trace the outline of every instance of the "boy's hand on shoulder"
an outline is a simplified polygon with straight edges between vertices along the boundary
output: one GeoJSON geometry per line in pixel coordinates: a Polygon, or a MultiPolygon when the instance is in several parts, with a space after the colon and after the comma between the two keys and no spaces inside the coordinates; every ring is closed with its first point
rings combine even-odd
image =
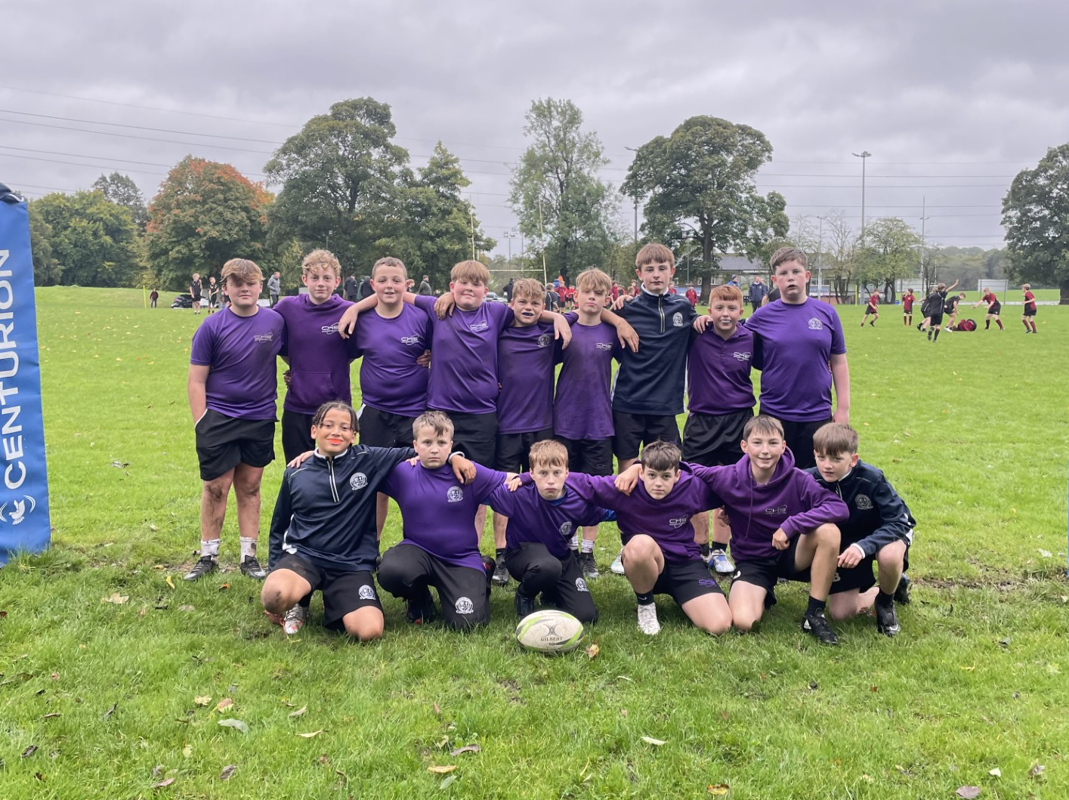
{"type": "Polygon", "coordinates": [[[773,546],[778,550],[784,550],[788,548],[789,544],[789,540],[785,532],[780,528],[773,534],[772,541],[773,546]]]}
{"type": "Polygon", "coordinates": [[[629,348],[633,353],[637,353],[639,348],[639,337],[633,326],[625,320],[620,319],[616,327],[617,334],[622,348],[629,348]]]}
{"type": "Polygon", "coordinates": [[[730,518],[724,506],[716,510],[716,516],[723,525],[730,527],[730,518]]]}
{"type": "Polygon", "coordinates": [[[506,486],[510,492],[514,492],[521,488],[522,484],[522,479],[518,474],[516,476],[510,479],[506,482],[506,486]]]}
{"type": "Polygon", "coordinates": [[[623,308],[626,303],[632,299],[630,296],[620,295],[617,299],[612,302],[611,308],[613,311],[617,311],[623,308]]]}
{"type": "Polygon", "coordinates": [[[455,306],[455,299],[451,292],[445,292],[436,301],[434,305],[434,312],[438,319],[443,320],[448,316],[451,316],[455,306]]]}
{"type": "Polygon", "coordinates": [[[426,368],[430,368],[431,362],[431,352],[428,348],[417,358],[416,363],[420,366],[426,368]]]}
{"type": "Polygon", "coordinates": [[[343,339],[347,339],[354,333],[356,324],[358,317],[358,312],[355,305],[350,305],[343,314],[338,323],[338,331],[343,339]]]}
{"type": "Polygon", "coordinates": [[[286,466],[291,468],[295,468],[300,466],[313,455],[313,449],[302,453],[289,462],[286,466]]]}
{"type": "Polygon", "coordinates": [[[415,466],[419,464],[419,457],[415,456],[409,459],[405,462],[411,466],[415,466]]]}
{"type": "Polygon", "coordinates": [[[692,324],[693,329],[699,334],[704,333],[707,327],[712,321],[711,317],[707,315],[698,315],[692,324]]]}
{"type": "Polygon", "coordinates": [[[284,371],[284,372],[282,377],[286,386],[290,386],[292,379],[292,371],[288,369],[284,371]]]}
{"type": "Polygon", "coordinates": [[[856,567],[866,555],[859,545],[855,544],[851,544],[839,556],[837,563],[838,567],[851,568],[856,567]]]}
{"type": "Polygon", "coordinates": [[[474,463],[468,459],[460,455],[456,455],[449,461],[455,476],[463,486],[469,484],[476,478],[476,468],[474,463]]]}
{"type": "Polygon", "coordinates": [[[562,349],[567,348],[572,338],[572,334],[571,327],[563,315],[555,314],[553,321],[554,329],[554,338],[561,341],[562,345],[562,349]]]}
{"type": "Polygon", "coordinates": [[[629,496],[637,484],[641,473],[641,466],[638,464],[634,464],[626,470],[618,475],[614,482],[615,488],[622,493],[629,496]]]}

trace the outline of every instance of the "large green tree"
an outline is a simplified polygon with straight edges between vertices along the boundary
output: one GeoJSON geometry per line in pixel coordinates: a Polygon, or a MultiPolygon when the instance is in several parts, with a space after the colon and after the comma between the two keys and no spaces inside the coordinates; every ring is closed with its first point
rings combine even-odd
{"type": "Polygon", "coordinates": [[[909,224],[897,217],[884,217],[871,222],[867,227],[858,254],[858,267],[857,278],[859,289],[883,289],[886,303],[894,301],[895,281],[916,276],[921,239],[909,224]]]}
{"type": "Polygon", "coordinates": [[[463,173],[459,159],[445,148],[439,140],[426,166],[418,169],[418,175],[401,190],[395,216],[391,220],[392,234],[379,242],[383,253],[388,253],[400,258],[406,263],[410,276],[418,282],[422,274],[427,274],[433,287],[443,289],[447,286],[451,267],[459,261],[476,257],[495,246],[496,242],[485,235],[480,226],[471,203],[461,196],[461,191],[471,183],[463,173]]]}
{"type": "Polygon", "coordinates": [[[741,253],[751,258],[763,258],[771,241],[784,236],[790,228],[783,197],[774,191],[762,197],[757,191],[754,180],[759,167],[771,160],[772,148],[764,134],[752,127],[709,116],[695,116],[681,123],[669,137],[659,136],[638,148],[621,191],[638,202],[645,200],[643,229],[649,236],[679,250],[691,239],[701,245],[701,272],[715,278],[720,254],[741,253]]]}
{"type": "Polygon", "coordinates": [[[303,250],[326,246],[337,254],[345,271],[364,272],[381,253],[381,242],[394,234],[400,221],[398,206],[403,185],[410,180],[407,151],[391,142],[396,133],[389,105],[367,97],[334,103],[327,114],[312,117],[297,134],[288,138],[264,167],[269,183],[283,186],[270,212],[272,242],[296,239],[303,250]]]}
{"type": "Polygon", "coordinates": [[[148,209],[141,191],[133,180],[126,175],[114,171],[109,175],[102,175],[92,184],[92,188],[101,191],[109,201],[128,208],[135,223],[143,232],[148,220],[148,209]]]}
{"type": "Polygon", "coordinates": [[[161,287],[175,289],[185,286],[192,272],[218,276],[224,263],[231,258],[239,257],[261,262],[266,254],[266,212],[272,196],[246,178],[231,165],[188,156],[173,168],[151,204],[146,232],[146,251],[148,263],[161,287]]]}
{"type": "Polygon", "coordinates": [[[519,227],[533,250],[539,241],[545,256],[547,270],[551,276],[562,275],[569,283],[585,267],[602,263],[615,244],[613,219],[617,213],[616,198],[611,186],[599,178],[598,171],[608,163],[597,135],[582,129],[583,114],[571,101],[550,99],[534,101],[525,116],[524,134],[532,141],[513,171],[509,201],[519,220],[519,227]]]}
{"type": "Polygon", "coordinates": [[[35,284],[39,286],[57,285],[60,281],[62,274],[62,268],[54,257],[51,242],[53,231],[51,225],[47,222],[38,206],[39,201],[30,201],[27,205],[29,221],[32,257],[35,284]]]}
{"type": "Polygon", "coordinates": [[[1069,304],[1069,143],[1049,150],[1034,169],[1021,171],[1014,179],[1003,201],[1002,223],[1005,229],[1010,261],[1009,272],[1013,278],[1027,282],[1054,284],[1060,288],[1060,304],[1069,304]]]}
{"type": "Polygon", "coordinates": [[[34,218],[38,215],[37,234],[46,236],[53,261],[34,265],[42,269],[41,281],[73,285],[107,287],[136,285],[139,262],[138,230],[128,209],[108,201],[100,191],[81,191],[72,195],[53,193],[34,201],[31,219],[31,236],[34,228],[34,218]]]}

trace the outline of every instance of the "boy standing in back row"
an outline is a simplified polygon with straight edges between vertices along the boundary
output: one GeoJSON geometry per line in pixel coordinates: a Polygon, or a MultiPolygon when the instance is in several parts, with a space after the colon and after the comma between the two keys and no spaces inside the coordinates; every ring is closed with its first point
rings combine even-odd
{"type": "Polygon", "coordinates": [[[196,437],[196,446],[203,486],[200,511],[201,557],[184,579],[193,582],[217,569],[220,538],[230,488],[234,488],[237,506],[240,547],[240,570],[245,575],[262,581],[266,574],[255,557],[260,518],[260,486],[264,467],[273,460],[277,383],[276,359],[281,349],[285,323],[275,311],[258,307],[257,300],[263,288],[263,273],[253,261],[233,258],[223,266],[221,281],[232,302],[229,308],[207,318],[193,336],[187,389],[196,437]]]}
{"type": "Polygon", "coordinates": [[[808,297],[806,287],[810,279],[806,254],[798,248],[784,247],[775,252],[770,261],[777,287],[781,294],[780,300],[761,307],[747,320],[746,328],[754,334],[757,361],[762,364],[760,399],[760,414],[773,416],[782,423],[786,444],[794,454],[796,466],[802,469],[813,466],[812,437],[816,430],[828,421],[849,422],[850,392],[849,371],[844,338],[839,316],[830,305],[808,297]],[[836,404],[834,414],[832,410],[832,387],[834,383],[836,404]]]}

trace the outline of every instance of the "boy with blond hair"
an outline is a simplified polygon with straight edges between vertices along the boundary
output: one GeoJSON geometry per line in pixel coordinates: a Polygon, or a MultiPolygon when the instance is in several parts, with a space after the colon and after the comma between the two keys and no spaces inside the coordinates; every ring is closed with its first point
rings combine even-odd
{"type": "Polygon", "coordinates": [[[338,337],[335,323],[339,315],[352,304],[333,293],[341,281],[341,269],[337,258],[328,250],[316,249],[306,255],[302,263],[302,280],[309,293],[280,298],[272,308],[287,323],[281,356],[288,366],[288,383],[282,417],[282,442],[285,459],[288,463],[301,453],[313,448],[315,443],[310,434],[313,416],[323,403],[337,399],[351,405],[350,363],[355,356],[353,345],[338,337]]]}
{"type": "Polygon", "coordinates": [[[263,288],[263,275],[258,265],[247,259],[230,259],[223,267],[221,281],[231,300],[229,308],[206,318],[193,337],[187,388],[203,485],[200,509],[201,557],[184,578],[193,582],[217,569],[220,537],[231,486],[236,498],[240,544],[240,570],[245,575],[262,581],[266,574],[255,557],[260,518],[260,486],[264,467],[273,460],[277,386],[276,358],[281,349],[285,323],[275,311],[258,307],[257,300],[263,288]]]}
{"type": "Polygon", "coordinates": [[[533,482],[511,491],[509,487],[499,487],[485,501],[496,513],[507,517],[505,563],[510,574],[518,583],[515,598],[516,616],[521,619],[534,612],[536,598],[541,593],[542,605],[551,605],[569,613],[585,623],[597,621],[597,612],[578,561],[570,546],[573,531],[584,525],[595,525],[603,520],[615,518],[612,513],[582,498],[569,484],[568,451],[559,441],[546,440],[535,443],[529,453],[530,477],[533,482]]]}
{"type": "MultiPolygon", "coordinates": [[[[740,444],[746,423],[752,418],[755,401],[751,379],[751,367],[753,363],[753,334],[739,322],[744,307],[742,290],[730,285],[719,285],[710,291],[708,315],[698,318],[691,340],[687,363],[688,389],[688,413],[683,436],[683,461],[709,467],[736,463],[743,455],[740,444]]],[[[730,531],[715,515],[712,545],[709,544],[709,514],[701,511],[694,519],[695,534],[703,555],[717,574],[729,575],[735,570],[726,552],[730,531]]]]}
{"type": "Polygon", "coordinates": [[[822,487],[836,493],[849,508],[849,517],[838,524],[841,534],[840,552],[828,604],[829,615],[834,619],[845,619],[868,611],[874,604],[878,632],[894,637],[900,630],[894,599],[902,584],[904,592],[909,582],[902,579],[908,566],[908,554],[916,524],[908,508],[880,470],[858,459],[858,434],[849,425],[829,422],[813,435],[816,466],[808,471],[822,487]],[[873,576],[874,561],[878,572],[878,582],[873,576]]]}

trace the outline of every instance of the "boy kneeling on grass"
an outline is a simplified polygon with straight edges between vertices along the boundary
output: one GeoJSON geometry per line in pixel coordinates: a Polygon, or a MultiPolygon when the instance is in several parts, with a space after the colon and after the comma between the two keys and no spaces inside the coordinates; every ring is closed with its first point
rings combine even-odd
{"type": "Polygon", "coordinates": [[[760,414],[745,424],[741,446],[745,456],[735,465],[714,467],[686,466],[722,499],[731,529],[731,546],[736,565],[728,600],[734,625],[742,632],[750,631],[761,618],[765,609],[775,604],[774,587],[780,578],[810,583],[810,595],[801,628],[824,644],[838,645],[837,637],[825,618],[825,606],[834,579],[841,535],[836,523],[849,517],[847,505],[805,472],[794,467],[794,459],[785,442],[783,427],[777,419],[760,414]]]}
{"type": "Polygon", "coordinates": [[[833,619],[845,619],[868,611],[874,604],[878,632],[894,637],[900,630],[895,607],[896,597],[907,603],[909,580],[905,577],[915,521],[908,508],[879,469],[858,460],[858,433],[844,423],[829,423],[818,430],[813,438],[816,467],[808,470],[821,486],[837,494],[847,505],[850,517],[839,524],[841,535],[841,549],[827,609],[833,619]],[[878,586],[872,568],[874,560],[877,566],[878,586]]]}
{"type": "MultiPolygon", "coordinates": [[[[271,524],[269,540],[271,570],[260,594],[265,611],[276,618],[285,614],[284,629],[287,634],[297,633],[305,617],[296,602],[318,589],[323,593],[325,626],[365,641],[382,637],[384,618],[372,576],[378,554],[376,527],[376,493],[393,468],[415,455],[413,448],[379,448],[353,444],[359,426],[354,408],[339,400],[320,405],[312,421],[311,434],[316,443],[315,451],[301,455],[285,471],[271,524]]],[[[455,454],[451,460],[459,480],[466,473],[469,481],[474,475],[474,465],[455,454]]]]}

